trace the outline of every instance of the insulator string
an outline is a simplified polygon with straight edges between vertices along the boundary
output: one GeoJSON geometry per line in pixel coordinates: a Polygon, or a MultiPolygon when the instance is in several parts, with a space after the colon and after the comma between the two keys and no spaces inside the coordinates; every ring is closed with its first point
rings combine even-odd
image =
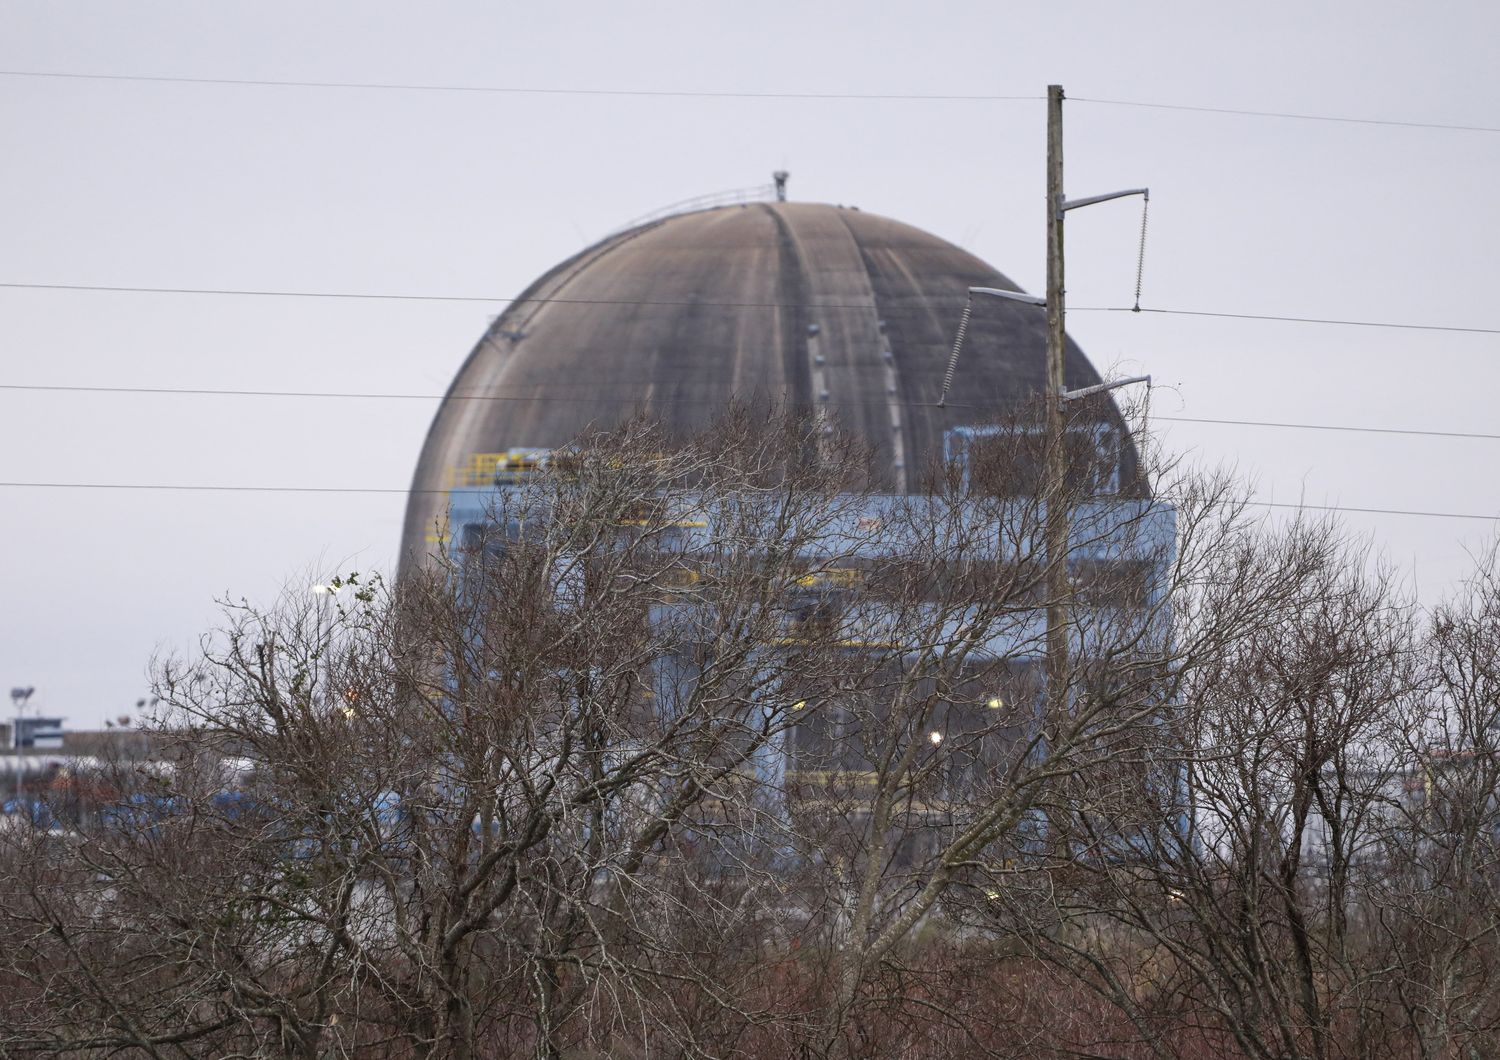
{"type": "Polygon", "coordinates": [[[973,297],[971,293],[966,300],[966,304],[962,312],[956,335],[944,377],[940,399],[937,407],[944,407],[955,373],[958,360],[968,327],[972,311],[973,297]]]}
{"type": "Polygon", "coordinates": [[[1138,254],[1137,271],[1133,311],[1140,312],[1140,299],[1142,288],[1144,257],[1146,241],[1149,204],[1149,192],[1143,196],[1143,207],[1138,254]]]}

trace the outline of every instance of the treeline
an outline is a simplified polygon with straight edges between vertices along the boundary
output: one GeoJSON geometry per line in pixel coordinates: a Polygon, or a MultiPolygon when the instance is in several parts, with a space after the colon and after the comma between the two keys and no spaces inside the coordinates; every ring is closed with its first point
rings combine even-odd
{"type": "Polygon", "coordinates": [[[1426,610],[1334,524],[1252,518],[1231,479],[1142,466],[1152,497],[1030,496],[987,466],[985,494],[968,491],[962,468],[937,468],[919,496],[872,497],[861,457],[814,422],[733,414],[697,438],[670,444],[644,423],[587,441],[496,497],[485,521],[442,529],[455,545],[393,583],[360,573],[292,586],[268,608],[234,601],[198,656],[157,665],[159,761],[113,761],[84,798],[75,784],[50,815],[13,814],[0,835],[0,1046],[5,1055],[365,1057],[1483,1057],[1500,1041],[1500,755],[1500,568],[1489,553],[1455,600],[1426,610]],[[1069,506],[1074,559],[1061,580],[1044,548],[1047,504],[1069,506]],[[1062,684],[1045,680],[1049,609],[1069,645],[1062,684]]]}

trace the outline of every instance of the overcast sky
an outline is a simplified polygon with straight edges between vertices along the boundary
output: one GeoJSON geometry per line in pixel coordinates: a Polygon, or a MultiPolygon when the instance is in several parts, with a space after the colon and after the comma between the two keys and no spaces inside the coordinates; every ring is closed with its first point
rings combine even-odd
{"type": "MultiPolygon", "coordinates": [[[[1039,101],[771,97],[764,95],[1041,96],[1052,81],[1066,86],[1067,190],[1074,196],[1149,184],[1153,208],[1143,304],[1178,309],[1499,329],[1500,5],[1489,3],[735,3],[405,4],[137,3],[0,3],[0,70],[53,73],[507,88],[530,92],[259,86],[0,75],[0,283],[511,297],[551,265],[634,217],[688,196],[763,183],[774,168],[790,169],[792,198],[849,204],[906,221],[969,248],[1030,290],[1043,289],[1043,103],[1039,101]],[[1471,131],[1259,117],[1083,101],[1088,99],[1488,127],[1471,131]]],[[[397,493],[242,493],[6,486],[0,559],[0,686],[35,685],[34,707],[92,727],[145,695],[152,652],[190,648],[224,593],[261,600],[322,570],[386,568],[397,549],[404,499],[397,493]]],[[[1,384],[441,393],[500,303],[0,289],[1,384]]],[[[1160,415],[1499,433],[1500,335],[1076,311],[1068,328],[1101,369],[1154,375],[1160,415]]],[[[405,488],[436,401],[56,392],[0,389],[0,478],[7,482],[405,488]]],[[[1203,462],[1236,464],[1267,500],[1486,515],[1500,512],[1499,441],[1163,422],[1167,444],[1203,462]]],[[[1495,525],[1479,520],[1351,513],[1346,519],[1434,601],[1451,587],[1495,525]]],[[[1124,202],[1070,215],[1068,259],[1071,306],[1130,304],[1138,208],[1124,202]]]]}

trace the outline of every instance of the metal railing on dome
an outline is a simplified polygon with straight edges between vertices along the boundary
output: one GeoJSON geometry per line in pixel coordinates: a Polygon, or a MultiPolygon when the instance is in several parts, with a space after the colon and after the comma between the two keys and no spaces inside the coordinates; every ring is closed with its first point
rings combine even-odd
{"type": "Polygon", "coordinates": [[[606,234],[603,238],[607,239],[640,226],[680,214],[719,207],[755,202],[771,201],[776,198],[777,192],[774,183],[706,194],[673,203],[636,218],[606,234]]]}

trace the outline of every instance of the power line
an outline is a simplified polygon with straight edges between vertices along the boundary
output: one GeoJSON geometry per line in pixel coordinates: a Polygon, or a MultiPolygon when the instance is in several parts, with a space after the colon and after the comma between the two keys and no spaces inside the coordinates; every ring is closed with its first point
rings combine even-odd
{"type": "MultiPolygon", "coordinates": [[[[497,305],[536,304],[645,306],[747,309],[877,310],[890,317],[902,311],[884,308],[872,303],[834,303],[732,302],[681,300],[560,298],[309,291],[258,289],[199,288],[0,282],[0,289],[12,289],[180,295],[201,295],[434,302],[485,303],[497,305]]],[[[1325,325],[1476,334],[1500,334],[1500,328],[1329,318],[1149,307],[1071,306],[1069,312],[1137,313],[1325,325]]]]}
{"type": "Polygon", "coordinates": [[[0,390],[75,393],[140,394],[146,395],[268,397],[328,399],[421,400],[438,400],[449,398],[457,400],[522,401],[539,400],[533,397],[428,393],[308,391],[238,389],[234,388],[196,388],[27,384],[0,384],[0,390]]]}
{"type": "Polygon", "coordinates": [[[67,291],[188,295],[209,295],[330,299],[380,300],[450,302],[479,302],[497,304],[516,303],[522,301],[550,301],[539,299],[525,299],[489,296],[403,294],[274,290],[266,289],[227,289],[36,283],[0,282],[0,288],[67,291]]]}
{"type": "Polygon", "coordinates": [[[1255,427],[1329,431],[1463,439],[1500,440],[1500,434],[1419,429],[1371,427],[1365,426],[1233,419],[1160,415],[1153,415],[1150,419],[1160,421],[1255,427]]]}
{"type": "Polygon", "coordinates": [[[1036,101],[1046,98],[1038,95],[800,92],[774,92],[568,88],[524,86],[495,86],[370,82],[350,82],[132,75],[42,71],[0,70],[0,76],[61,79],[238,86],[469,93],[488,94],[668,98],[909,101],[926,102],[973,102],[1036,101]]]}
{"type": "Polygon", "coordinates": [[[1093,97],[1070,96],[1068,101],[1107,105],[1240,116],[1259,117],[1335,123],[1489,133],[1500,133],[1500,127],[1388,119],[1379,119],[1291,112],[1270,111],[1109,99],[1093,97]]]}
{"type": "Polygon", "coordinates": [[[1091,312],[1136,312],[1169,315],[1344,326],[1481,334],[1500,334],[1500,328],[1493,328],[1422,324],[1330,318],[1316,318],[1281,315],[1237,313],[1230,312],[1140,307],[1139,311],[1131,307],[1070,307],[1070,311],[1091,312]]]}
{"type": "MultiPolygon", "coordinates": [[[[90,490],[259,493],[405,495],[413,493],[441,495],[451,491],[435,489],[416,490],[400,488],[301,486],[272,486],[215,484],[128,483],[104,483],[37,481],[0,481],[0,488],[75,489],[90,490]]],[[[1489,521],[1500,521],[1500,514],[1482,514],[1386,508],[1277,502],[1246,501],[1246,505],[1259,508],[1317,511],[1333,513],[1370,514],[1489,521]]]]}
{"type": "Polygon", "coordinates": [[[214,484],[125,483],[54,482],[49,481],[0,481],[0,487],[12,488],[68,489],[139,491],[275,493],[312,494],[447,494],[449,490],[364,487],[281,486],[214,484]]]}
{"type": "Polygon", "coordinates": [[[522,297],[309,291],[254,289],[197,288],[0,282],[0,288],[38,290],[183,295],[204,295],[393,301],[482,303],[498,305],[544,304],[623,306],[701,307],[745,309],[838,309],[874,311],[882,308],[871,302],[851,303],[720,302],[698,300],[606,299],[541,297],[522,297]]]}
{"type": "MultiPolygon", "coordinates": [[[[568,402],[594,404],[642,405],[648,403],[648,395],[589,394],[580,396],[545,392],[519,395],[507,395],[458,392],[440,393],[261,390],[229,388],[190,388],[34,384],[0,384],[0,390],[38,392],[250,397],[317,399],[419,400],[430,401],[440,400],[531,403],[538,401],[568,402]]],[[[672,405],[723,406],[724,400],[675,398],[672,405]]],[[[820,400],[815,403],[820,407],[833,406],[863,407],[860,401],[820,400]]],[[[932,407],[933,402],[895,401],[898,405],[909,408],[932,407]]],[[[992,408],[992,405],[956,403],[949,401],[948,408],[992,408]]]]}
{"type": "MultiPolygon", "coordinates": [[[[511,395],[468,393],[271,390],[231,388],[206,388],[0,383],[0,391],[145,395],[324,399],[517,402],[558,401],[636,405],[646,402],[645,395],[629,396],[588,395],[574,396],[550,393],[511,395]]],[[[1164,415],[1154,415],[1149,418],[1156,421],[1256,427],[1500,441],[1500,433],[1467,432],[1421,429],[1164,415]]],[[[934,403],[907,400],[893,402],[904,408],[930,408],[934,403]]],[[[951,402],[946,403],[947,408],[993,408],[990,404],[951,402]]],[[[678,399],[673,404],[711,405],[721,403],[707,400],[678,399]]],[[[818,405],[853,406],[860,402],[818,401],[818,405]]]]}
{"type": "Polygon", "coordinates": [[[1333,513],[1353,513],[1491,521],[1500,521],[1500,514],[1479,514],[1465,513],[1335,505],[1322,505],[1299,503],[1266,502],[1248,501],[1246,505],[1262,508],[1319,511],[1333,513]]]}
{"type": "MultiPolygon", "coordinates": [[[[358,82],[109,74],[54,71],[2,70],[0,76],[24,78],[261,87],[430,92],[448,93],[600,97],[951,102],[990,102],[1039,101],[1046,97],[1038,95],[934,93],[767,92],[755,91],[672,90],[463,85],[385,82],[358,82]]],[[[1164,103],[1081,96],[1071,96],[1072,102],[1150,109],[1347,124],[1469,132],[1500,133],[1500,127],[1467,124],[1416,121],[1164,103]]]]}

